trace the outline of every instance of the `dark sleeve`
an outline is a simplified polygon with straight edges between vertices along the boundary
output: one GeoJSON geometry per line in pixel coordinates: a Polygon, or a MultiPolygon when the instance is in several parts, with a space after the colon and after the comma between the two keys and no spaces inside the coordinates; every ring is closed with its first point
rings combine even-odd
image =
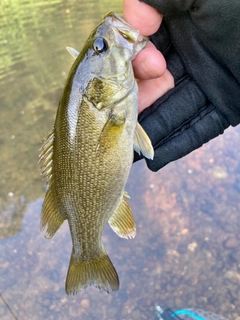
{"type": "MultiPolygon", "coordinates": [[[[205,94],[208,99],[224,116],[231,126],[235,126],[240,123],[240,0],[153,0],[144,0],[142,1],[154,7],[160,12],[164,14],[164,23],[169,34],[173,45],[182,60],[187,72],[205,94]]],[[[154,43],[158,46],[157,36],[156,34],[154,43]]],[[[162,45],[160,42],[158,49],[163,50],[162,45]]]]}
{"type": "MultiPolygon", "coordinates": [[[[139,116],[139,121],[151,139],[155,154],[153,160],[145,159],[150,170],[156,171],[170,162],[180,158],[200,147],[205,143],[223,133],[230,125],[235,126],[240,123],[240,0],[142,0],[164,14],[161,26],[157,33],[151,36],[151,40],[163,54],[166,60],[168,68],[174,77],[175,87],[166,94],[155,101],[153,105],[143,111],[139,116]]],[[[134,162],[143,157],[135,154],[134,162]]]]}

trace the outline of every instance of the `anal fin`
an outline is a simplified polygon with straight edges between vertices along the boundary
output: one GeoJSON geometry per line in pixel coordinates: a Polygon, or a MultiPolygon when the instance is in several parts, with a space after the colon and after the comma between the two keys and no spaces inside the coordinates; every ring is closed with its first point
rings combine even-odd
{"type": "Polygon", "coordinates": [[[136,233],[136,229],[134,219],[131,210],[131,208],[126,199],[130,197],[128,195],[125,191],[123,197],[118,207],[111,217],[108,221],[109,224],[113,230],[118,236],[122,238],[131,239],[135,237],[136,233]]]}
{"type": "Polygon", "coordinates": [[[148,136],[145,131],[139,123],[137,122],[134,135],[134,149],[138,154],[142,153],[143,155],[144,156],[149,159],[153,159],[154,155],[154,150],[152,146],[152,144],[148,136]]]}
{"type": "Polygon", "coordinates": [[[41,224],[40,222],[42,232],[46,228],[45,237],[46,238],[52,238],[64,221],[64,219],[60,213],[56,205],[56,203],[53,191],[53,184],[51,184],[48,190],[47,190],[43,204],[41,218],[41,224]]]}

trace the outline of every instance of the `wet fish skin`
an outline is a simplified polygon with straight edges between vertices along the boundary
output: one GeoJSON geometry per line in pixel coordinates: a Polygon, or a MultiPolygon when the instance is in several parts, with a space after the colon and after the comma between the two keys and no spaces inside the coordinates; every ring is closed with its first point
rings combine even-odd
{"type": "Polygon", "coordinates": [[[75,294],[87,286],[92,284],[108,292],[110,288],[117,291],[119,287],[119,281],[117,273],[111,261],[103,247],[101,238],[104,226],[108,221],[113,230],[122,238],[133,238],[136,232],[134,220],[127,199],[128,195],[124,190],[132,164],[133,156],[133,147],[149,158],[153,158],[153,149],[150,141],[146,134],[137,122],[138,108],[138,89],[133,73],[131,61],[146,44],[148,39],[141,35],[116,14],[111,12],[106,15],[102,23],[93,30],[79,55],[75,49],[69,49],[71,53],[76,59],[70,71],[59,105],[53,130],[46,135],[40,155],[40,160],[42,164],[42,173],[47,179],[49,187],[44,200],[41,218],[41,229],[46,229],[45,237],[51,238],[59,228],[65,219],[68,220],[73,246],[66,282],[66,292],[75,294]]]}

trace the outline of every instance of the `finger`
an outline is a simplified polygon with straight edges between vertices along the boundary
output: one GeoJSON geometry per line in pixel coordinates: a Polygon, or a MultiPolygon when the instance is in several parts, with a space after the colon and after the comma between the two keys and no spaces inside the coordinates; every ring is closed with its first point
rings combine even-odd
{"type": "Polygon", "coordinates": [[[163,75],[166,70],[166,62],[162,54],[157,50],[153,44],[153,43],[149,42],[145,48],[141,51],[133,61],[133,65],[135,77],[142,80],[147,79],[152,79],[157,78],[163,75]]]}
{"type": "Polygon", "coordinates": [[[140,31],[140,33],[146,36],[148,36],[156,32],[158,29],[160,25],[162,20],[162,16],[160,13],[150,6],[138,0],[123,0],[124,10],[124,19],[131,25],[135,28],[140,31]]]}
{"type": "Polygon", "coordinates": [[[174,79],[171,73],[166,69],[165,73],[160,77],[155,79],[145,80],[141,80],[138,82],[139,94],[139,113],[141,113],[144,109],[148,107],[153,103],[159,98],[165,94],[166,92],[174,87],[174,79]]]}

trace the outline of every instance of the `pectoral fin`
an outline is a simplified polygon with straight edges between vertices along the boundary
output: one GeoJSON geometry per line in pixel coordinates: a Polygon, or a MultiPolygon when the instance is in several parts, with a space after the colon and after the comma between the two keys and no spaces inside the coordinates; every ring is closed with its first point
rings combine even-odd
{"type": "Polygon", "coordinates": [[[134,140],[134,149],[138,154],[142,153],[143,155],[144,156],[149,159],[153,159],[154,155],[154,150],[152,146],[151,142],[148,136],[140,124],[139,125],[138,121],[135,129],[134,140]]]}
{"type": "Polygon", "coordinates": [[[111,217],[108,222],[111,227],[116,234],[120,237],[122,238],[131,239],[135,237],[136,233],[136,229],[134,219],[131,210],[131,208],[126,199],[127,197],[129,198],[128,194],[125,191],[123,197],[118,207],[111,217]]]}
{"type": "Polygon", "coordinates": [[[68,47],[67,45],[66,49],[71,55],[74,59],[74,60],[78,57],[79,53],[77,50],[71,47],[68,47]]]}
{"type": "Polygon", "coordinates": [[[122,132],[124,126],[125,120],[124,114],[119,113],[117,114],[113,112],[109,112],[108,118],[101,132],[96,149],[97,152],[103,153],[106,149],[106,148],[110,149],[112,146],[116,144],[122,132]]]}

